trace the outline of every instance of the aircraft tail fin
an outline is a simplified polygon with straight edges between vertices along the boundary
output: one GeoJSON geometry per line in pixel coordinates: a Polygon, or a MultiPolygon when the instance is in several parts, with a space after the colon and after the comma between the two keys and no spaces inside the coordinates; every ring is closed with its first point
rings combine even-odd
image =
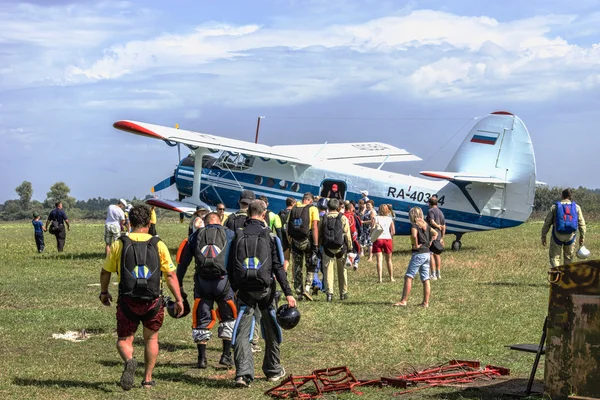
{"type": "MultiPolygon", "coordinates": [[[[436,173],[436,177],[449,180],[459,186],[465,195],[470,195],[470,204],[476,204],[475,210],[481,214],[494,215],[510,221],[525,221],[529,216],[533,208],[536,180],[536,168],[533,147],[529,132],[520,118],[508,112],[499,111],[490,114],[478,121],[466,137],[443,173],[436,173]]],[[[423,173],[428,176],[434,175],[423,173]]]]}

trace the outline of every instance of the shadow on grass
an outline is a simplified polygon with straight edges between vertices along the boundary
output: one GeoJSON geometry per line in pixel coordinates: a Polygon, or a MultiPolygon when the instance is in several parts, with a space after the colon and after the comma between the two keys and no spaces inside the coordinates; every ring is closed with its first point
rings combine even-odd
{"type": "Polygon", "coordinates": [[[451,392],[440,393],[429,398],[441,398],[451,400],[478,399],[486,400],[501,399],[543,399],[543,382],[539,380],[534,382],[530,396],[524,396],[528,381],[527,379],[507,379],[490,384],[486,384],[474,387],[469,387],[451,392]]]}
{"type": "Polygon", "coordinates": [[[351,301],[346,300],[342,301],[337,301],[336,303],[343,305],[356,306],[371,305],[375,305],[380,306],[382,305],[387,306],[392,306],[393,302],[391,301],[351,301]]]}
{"type": "Polygon", "coordinates": [[[478,284],[481,285],[491,286],[510,287],[546,287],[549,285],[546,283],[537,283],[515,282],[482,282],[478,284]]]}
{"type": "Polygon", "coordinates": [[[105,252],[94,252],[90,253],[61,253],[49,255],[45,258],[57,259],[61,259],[70,260],[70,259],[77,260],[104,259],[106,257],[105,252]]]}
{"type": "Polygon", "coordinates": [[[156,370],[153,374],[153,379],[184,383],[195,385],[202,385],[209,388],[231,389],[236,387],[232,379],[224,378],[212,378],[197,376],[192,376],[184,373],[172,372],[161,372],[156,370]]]}
{"type": "Polygon", "coordinates": [[[18,377],[13,380],[13,384],[20,386],[28,386],[52,388],[52,387],[69,388],[83,388],[96,390],[107,393],[111,393],[113,391],[104,386],[113,386],[116,384],[112,381],[104,382],[89,382],[72,380],[50,379],[42,379],[20,378],[18,377]]]}
{"type": "MultiPolygon", "coordinates": [[[[196,368],[197,364],[196,362],[157,362],[158,367],[165,367],[182,368],[191,369],[196,368]]],[[[99,364],[106,367],[123,367],[123,362],[119,360],[99,360],[98,363],[99,364]]],[[[138,360],[138,368],[142,369],[144,368],[144,364],[143,360],[138,360]]],[[[216,368],[216,370],[220,370],[220,368],[216,368]]]]}

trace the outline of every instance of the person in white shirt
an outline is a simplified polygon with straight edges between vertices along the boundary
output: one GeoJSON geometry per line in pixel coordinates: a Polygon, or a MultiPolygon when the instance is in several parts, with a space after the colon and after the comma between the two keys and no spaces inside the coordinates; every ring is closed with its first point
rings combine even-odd
{"type": "Polygon", "coordinates": [[[107,211],[107,215],[105,223],[104,235],[104,239],[106,246],[106,255],[110,254],[110,247],[114,241],[118,240],[125,223],[125,215],[123,210],[127,207],[127,203],[124,199],[120,199],[116,205],[110,205],[107,211]]]}
{"type": "Polygon", "coordinates": [[[373,220],[372,225],[373,229],[377,224],[384,230],[373,244],[372,252],[376,255],[378,278],[378,282],[382,283],[382,264],[383,258],[382,253],[384,254],[390,278],[390,281],[394,282],[392,257],[393,245],[393,240],[392,238],[395,233],[395,227],[392,217],[390,216],[391,212],[388,205],[384,204],[379,207],[378,214],[373,220]]]}

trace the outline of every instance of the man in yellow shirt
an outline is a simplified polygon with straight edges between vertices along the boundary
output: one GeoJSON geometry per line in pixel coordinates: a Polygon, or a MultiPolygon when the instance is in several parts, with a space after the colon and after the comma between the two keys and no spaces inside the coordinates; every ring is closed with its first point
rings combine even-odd
{"type": "Polygon", "coordinates": [[[333,295],[334,270],[337,269],[338,280],[341,300],[346,300],[348,297],[348,284],[347,271],[345,267],[347,252],[352,250],[352,239],[350,231],[349,222],[345,215],[338,210],[341,206],[339,199],[332,198],[327,203],[328,213],[322,217],[320,225],[319,239],[323,250],[322,262],[324,275],[326,280],[327,296],[327,301],[331,303],[333,295]]]}
{"type": "Polygon", "coordinates": [[[157,218],[156,212],[154,206],[151,207],[150,221],[150,225],[148,233],[153,236],[156,236],[157,234],[156,228],[157,218]]]}
{"type": "Polygon", "coordinates": [[[293,268],[294,288],[300,299],[304,296],[307,299],[313,301],[310,292],[314,275],[317,267],[319,235],[318,227],[319,221],[319,210],[313,205],[314,197],[312,193],[308,192],[303,195],[302,202],[298,202],[290,211],[287,222],[287,230],[288,240],[291,245],[291,256],[293,268]],[[303,270],[305,267],[307,272],[305,281],[303,279],[303,270]]]}
{"type": "Polygon", "coordinates": [[[101,291],[99,298],[106,307],[111,305],[112,297],[108,291],[111,273],[117,272],[119,280],[119,295],[117,303],[117,348],[125,364],[119,385],[126,391],[133,387],[137,362],[133,357],[133,345],[134,335],[140,323],[143,323],[143,335],[145,343],[145,376],[141,387],[151,388],[155,385],[152,376],[158,353],[158,332],[164,320],[164,310],[161,292],[161,271],[169,289],[176,299],[175,309],[176,315],[181,315],[184,308],[176,273],[176,268],[171,259],[167,246],[157,237],[151,236],[148,232],[150,225],[150,209],[144,205],[132,207],[129,218],[134,231],[128,236],[122,236],[112,244],[100,276],[101,291]]]}

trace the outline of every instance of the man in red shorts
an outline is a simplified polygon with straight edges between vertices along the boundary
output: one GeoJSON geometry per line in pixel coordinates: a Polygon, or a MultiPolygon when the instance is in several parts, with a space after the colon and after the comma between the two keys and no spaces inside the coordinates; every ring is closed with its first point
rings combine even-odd
{"type": "Polygon", "coordinates": [[[162,325],[164,317],[164,310],[161,292],[161,272],[176,301],[175,308],[177,315],[181,315],[183,311],[183,304],[176,273],[176,268],[172,261],[167,247],[158,236],[151,236],[148,232],[150,225],[150,210],[146,205],[134,206],[129,214],[133,232],[128,236],[122,236],[112,244],[100,276],[101,290],[99,298],[106,307],[111,305],[112,297],[108,291],[111,273],[116,272],[119,277],[119,295],[117,303],[117,349],[124,362],[124,368],[119,385],[125,390],[130,390],[133,386],[137,362],[133,357],[133,347],[134,335],[140,323],[143,325],[145,373],[142,387],[151,388],[156,384],[151,378],[158,354],[158,331],[162,325]]]}

